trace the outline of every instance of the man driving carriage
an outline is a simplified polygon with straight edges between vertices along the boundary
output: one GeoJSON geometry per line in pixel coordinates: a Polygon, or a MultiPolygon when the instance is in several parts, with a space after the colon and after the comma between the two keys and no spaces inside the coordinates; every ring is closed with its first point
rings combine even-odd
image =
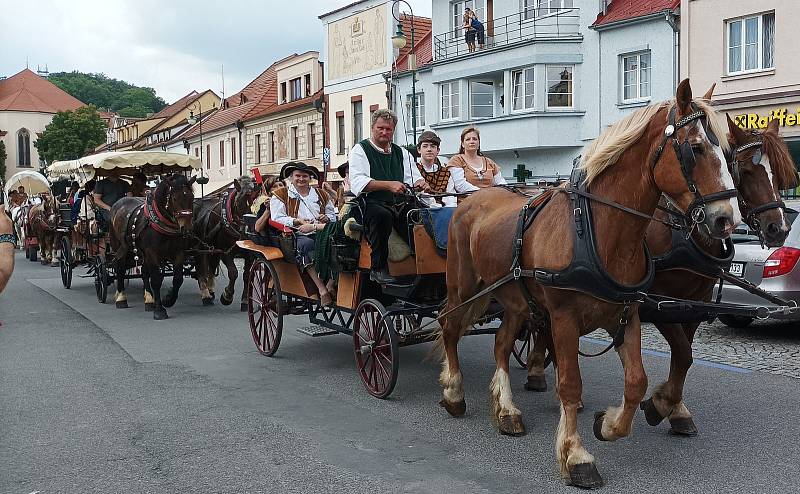
{"type": "Polygon", "coordinates": [[[363,198],[363,220],[366,236],[372,250],[370,279],[382,284],[394,283],[398,281],[388,273],[388,240],[393,227],[407,241],[406,212],[409,206],[400,200],[412,185],[422,190],[429,190],[429,186],[422,177],[410,153],[392,142],[397,119],[396,115],[389,109],[378,109],[371,115],[371,137],[356,144],[351,150],[349,156],[349,167],[351,191],[355,196],[363,198]]]}
{"type": "Polygon", "coordinates": [[[110,212],[113,205],[119,200],[127,196],[130,189],[129,184],[125,181],[116,176],[110,175],[96,183],[93,195],[94,202],[97,207],[99,212],[99,216],[105,224],[104,229],[110,222],[110,212]]]}

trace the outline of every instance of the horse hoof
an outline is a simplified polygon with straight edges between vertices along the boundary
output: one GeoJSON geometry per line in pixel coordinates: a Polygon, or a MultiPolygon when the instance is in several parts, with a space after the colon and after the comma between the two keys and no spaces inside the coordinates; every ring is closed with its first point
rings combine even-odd
{"type": "Polygon", "coordinates": [[[233,298],[232,297],[228,298],[223,294],[220,299],[221,304],[225,306],[227,306],[231,304],[233,300],[233,298]]]}
{"type": "Polygon", "coordinates": [[[240,305],[240,311],[243,312],[247,312],[248,309],[247,304],[248,303],[242,302],[240,305]]]}
{"type": "Polygon", "coordinates": [[[120,300],[122,301],[117,301],[115,304],[116,308],[120,309],[127,308],[129,307],[126,300],[120,300]]]}
{"type": "Polygon", "coordinates": [[[582,401],[580,401],[577,406],[577,412],[580,413],[584,410],[584,406],[582,401]]]}
{"type": "Polygon", "coordinates": [[[162,302],[162,305],[167,308],[174,306],[177,297],[175,297],[170,293],[169,292],[162,302]]]}
{"type": "Polygon", "coordinates": [[[165,310],[161,309],[162,310],[155,310],[154,313],[154,320],[163,320],[168,319],[169,316],[165,310]]]}
{"type": "Polygon", "coordinates": [[[213,298],[203,298],[202,301],[202,305],[205,306],[213,306],[214,304],[213,298]]]}
{"type": "Polygon", "coordinates": [[[660,413],[655,406],[652,397],[640,403],[640,409],[644,411],[646,422],[651,426],[657,426],[663,421],[664,417],[660,413]]]}
{"type": "Polygon", "coordinates": [[[442,407],[446,409],[449,414],[454,417],[460,417],[464,415],[466,411],[466,406],[465,399],[454,403],[451,403],[443,399],[439,403],[442,407]]]}
{"type": "Polygon", "coordinates": [[[212,301],[213,300],[215,299],[215,292],[213,291],[209,291],[212,301]]]}
{"type": "Polygon", "coordinates": [[[582,463],[572,466],[569,470],[569,476],[567,480],[567,485],[573,486],[585,489],[596,489],[602,487],[604,483],[594,463],[582,463]]]}
{"type": "Polygon", "coordinates": [[[671,426],[670,433],[674,435],[692,437],[697,435],[698,431],[691,417],[681,418],[669,419],[670,424],[671,426]]]}
{"type": "Polygon", "coordinates": [[[517,437],[526,435],[526,431],[524,423],[519,415],[508,415],[500,417],[499,424],[499,429],[501,434],[517,437]]]}
{"type": "Polygon", "coordinates": [[[148,312],[153,312],[155,308],[155,304],[153,303],[145,303],[145,311],[148,312]]]}
{"type": "Polygon", "coordinates": [[[524,386],[525,390],[529,391],[540,392],[545,392],[547,389],[547,385],[545,377],[542,375],[540,376],[528,376],[527,381],[524,386]]]}
{"type": "Polygon", "coordinates": [[[607,439],[603,437],[602,430],[604,419],[606,415],[605,410],[600,412],[596,412],[594,416],[593,432],[596,438],[601,441],[607,441],[607,439]]]}

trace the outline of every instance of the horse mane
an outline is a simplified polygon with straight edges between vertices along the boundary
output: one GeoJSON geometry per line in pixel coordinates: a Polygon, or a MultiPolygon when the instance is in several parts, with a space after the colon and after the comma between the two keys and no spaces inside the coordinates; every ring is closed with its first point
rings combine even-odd
{"type": "Polygon", "coordinates": [[[768,157],[772,170],[778,181],[779,188],[783,190],[797,187],[798,183],[798,179],[796,169],[790,153],[784,140],[777,133],[767,132],[763,132],[759,134],[763,141],[764,150],[768,157]]]}
{"type": "MultiPolygon", "coordinates": [[[[586,171],[586,183],[589,184],[605,170],[616,163],[622,154],[641,138],[651,121],[658,112],[665,108],[669,110],[675,105],[675,99],[654,104],[641,108],[623,118],[606,129],[593,141],[583,149],[580,167],[586,171]]],[[[724,137],[727,133],[727,129],[720,118],[718,112],[711,107],[708,101],[701,98],[696,98],[692,100],[698,108],[706,113],[708,126],[715,135],[724,137]]],[[[729,151],[729,145],[726,139],[722,138],[719,143],[725,153],[729,151]]]]}

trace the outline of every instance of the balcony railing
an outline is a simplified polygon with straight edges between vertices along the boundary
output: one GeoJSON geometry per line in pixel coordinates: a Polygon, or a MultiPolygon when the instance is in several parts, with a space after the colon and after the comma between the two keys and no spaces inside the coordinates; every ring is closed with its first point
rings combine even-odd
{"type": "MultiPolygon", "coordinates": [[[[580,38],[580,13],[578,8],[555,9],[551,8],[531,8],[514,14],[484,22],[485,40],[484,50],[503,46],[523,41],[542,40],[557,38],[580,38]]],[[[439,61],[454,58],[469,53],[465,38],[465,30],[460,26],[450,31],[434,36],[434,60],[439,61]]],[[[476,48],[479,46],[476,38],[476,48]]],[[[474,53],[480,53],[479,49],[474,53]]]]}

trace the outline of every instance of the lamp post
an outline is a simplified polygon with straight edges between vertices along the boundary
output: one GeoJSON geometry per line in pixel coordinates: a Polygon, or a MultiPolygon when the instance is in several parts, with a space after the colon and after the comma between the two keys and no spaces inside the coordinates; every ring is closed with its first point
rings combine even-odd
{"type": "MultiPolygon", "coordinates": [[[[408,56],[408,68],[411,72],[412,82],[411,120],[413,131],[413,142],[416,146],[417,136],[417,124],[416,111],[417,107],[416,84],[416,56],[414,52],[415,45],[414,32],[414,16],[412,6],[405,0],[394,0],[392,8],[392,14],[397,22],[397,31],[392,38],[392,43],[393,47],[399,50],[406,46],[406,38],[403,32],[401,19],[395,16],[395,7],[402,3],[406,5],[410,11],[411,19],[411,25],[410,29],[411,39],[411,47],[408,56]]],[[[398,15],[403,16],[400,12],[398,7],[398,15]]]]}
{"type": "Polygon", "coordinates": [[[188,125],[193,125],[199,122],[200,151],[201,169],[201,176],[197,181],[201,187],[201,197],[204,197],[204,185],[209,181],[204,175],[204,170],[205,164],[203,161],[202,120],[203,118],[201,102],[198,100],[189,107],[190,111],[190,114],[187,120],[188,125]],[[194,110],[196,106],[199,112],[199,118],[194,117],[194,110]]]}

